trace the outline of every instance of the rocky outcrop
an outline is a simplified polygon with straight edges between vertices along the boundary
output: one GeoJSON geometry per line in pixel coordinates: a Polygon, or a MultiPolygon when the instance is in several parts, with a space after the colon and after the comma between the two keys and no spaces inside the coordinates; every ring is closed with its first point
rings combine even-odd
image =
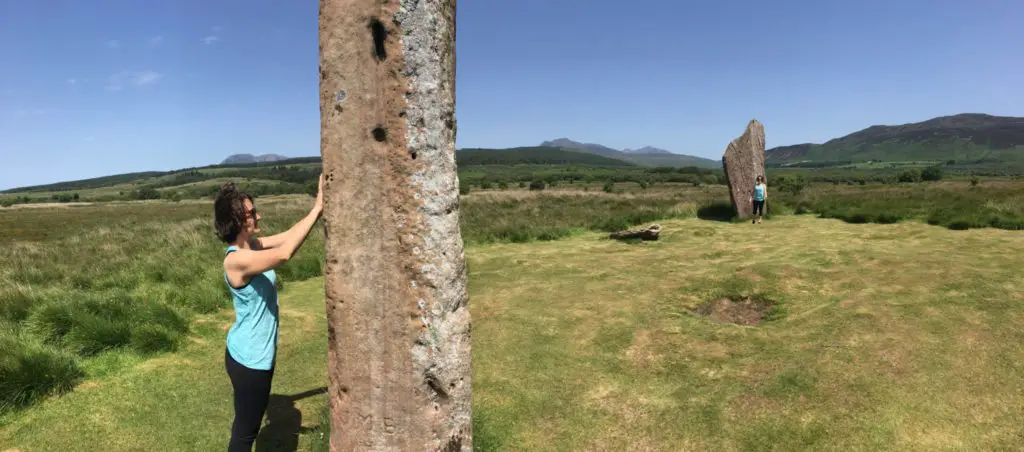
{"type": "Polygon", "coordinates": [[[609,238],[617,240],[622,240],[639,239],[645,241],[654,241],[658,240],[661,230],[661,225],[653,225],[649,227],[642,229],[617,231],[610,234],[609,238]]]}
{"type": "Polygon", "coordinates": [[[732,205],[737,217],[743,219],[752,217],[753,209],[751,199],[756,177],[765,174],[764,166],[765,162],[765,134],[763,125],[755,119],[749,122],[743,135],[729,143],[722,159],[723,167],[726,177],[732,205]]]}

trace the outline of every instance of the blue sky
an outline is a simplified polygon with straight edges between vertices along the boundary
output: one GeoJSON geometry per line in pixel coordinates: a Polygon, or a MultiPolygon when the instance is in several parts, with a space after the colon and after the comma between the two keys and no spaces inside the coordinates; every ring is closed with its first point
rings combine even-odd
{"type": "MultiPolygon", "coordinates": [[[[979,0],[819,1],[657,0],[630,4],[608,0],[461,0],[458,5],[457,111],[459,147],[512,147],[563,137],[621,148],[649,145],[716,159],[752,117],[765,123],[768,146],[824,141],[875,124],[897,124],[964,112],[1024,116],[1024,27],[1024,3],[1017,0],[979,0]]],[[[166,170],[216,163],[232,153],[276,153],[291,156],[319,155],[317,1],[130,0],[78,1],[0,0],[0,189],[143,170],[166,170]]]]}

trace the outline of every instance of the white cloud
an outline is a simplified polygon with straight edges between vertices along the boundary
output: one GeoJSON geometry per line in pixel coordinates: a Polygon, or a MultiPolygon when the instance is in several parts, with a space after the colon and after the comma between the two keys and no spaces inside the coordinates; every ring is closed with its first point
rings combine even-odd
{"type": "Polygon", "coordinates": [[[70,85],[74,85],[78,84],[79,81],[75,78],[69,78],[66,82],[70,85]]]}
{"type": "Polygon", "coordinates": [[[221,39],[217,36],[213,35],[209,36],[206,36],[201,40],[204,44],[209,45],[214,43],[220,40],[221,39]]]}
{"type": "Polygon", "coordinates": [[[137,72],[123,72],[109,76],[107,90],[114,91],[118,91],[122,90],[125,84],[132,84],[137,86],[141,86],[153,84],[164,78],[162,74],[150,70],[137,72]]]}
{"type": "Polygon", "coordinates": [[[108,40],[106,44],[107,47],[112,49],[116,49],[120,47],[121,45],[120,41],[118,40],[108,40]]]}
{"type": "Polygon", "coordinates": [[[154,83],[158,81],[162,78],[162,74],[157,73],[152,71],[145,71],[134,75],[133,81],[137,85],[146,85],[154,83]]]}
{"type": "Polygon", "coordinates": [[[164,38],[162,37],[164,36],[157,36],[150,38],[148,42],[150,46],[157,46],[163,43],[164,38]]]}

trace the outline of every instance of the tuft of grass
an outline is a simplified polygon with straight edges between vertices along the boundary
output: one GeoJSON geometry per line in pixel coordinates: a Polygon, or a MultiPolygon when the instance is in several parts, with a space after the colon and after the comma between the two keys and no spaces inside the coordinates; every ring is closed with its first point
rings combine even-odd
{"type": "Polygon", "coordinates": [[[17,323],[26,319],[33,305],[37,304],[38,300],[22,286],[12,286],[0,288],[0,319],[6,320],[17,323]]]}
{"type": "Polygon", "coordinates": [[[35,343],[22,341],[4,334],[0,334],[0,414],[24,408],[51,395],[59,395],[68,392],[84,378],[85,374],[77,364],[73,356],[35,343]]]}
{"type": "Polygon", "coordinates": [[[177,349],[181,333],[172,330],[162,325],[154,324],[143,324],[131,330],[129,342],[132,348],[136,351],[143,354],[151,354],[168,351],[173,351],[177,349]]]}

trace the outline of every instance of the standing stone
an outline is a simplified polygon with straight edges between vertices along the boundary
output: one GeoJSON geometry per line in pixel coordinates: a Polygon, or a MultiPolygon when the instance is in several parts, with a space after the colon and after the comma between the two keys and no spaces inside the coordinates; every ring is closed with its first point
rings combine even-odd
{"type": "Polygon", "coordinates": [[[325,282],[328,341],[329,394],[332,413],[330,445],[332,451],[467,451],[472,450],[470,320],[463,245],[459,225],[459,186],[455,162],[455,0],[319,0],[321,150],[325,180],[325,282]]]}
{"type": "Polygon", "coordinates": [[[765,157],[765,132],[762,124],[755,119],[750,121],[743,135],[729,143],[722,159],[725,174],[730,194],[730,199],[737,217],[743,219],[749,218],[754,214],[751,199],[756,177],[760,175],[765,175],[764,167],[765,157]]]}

